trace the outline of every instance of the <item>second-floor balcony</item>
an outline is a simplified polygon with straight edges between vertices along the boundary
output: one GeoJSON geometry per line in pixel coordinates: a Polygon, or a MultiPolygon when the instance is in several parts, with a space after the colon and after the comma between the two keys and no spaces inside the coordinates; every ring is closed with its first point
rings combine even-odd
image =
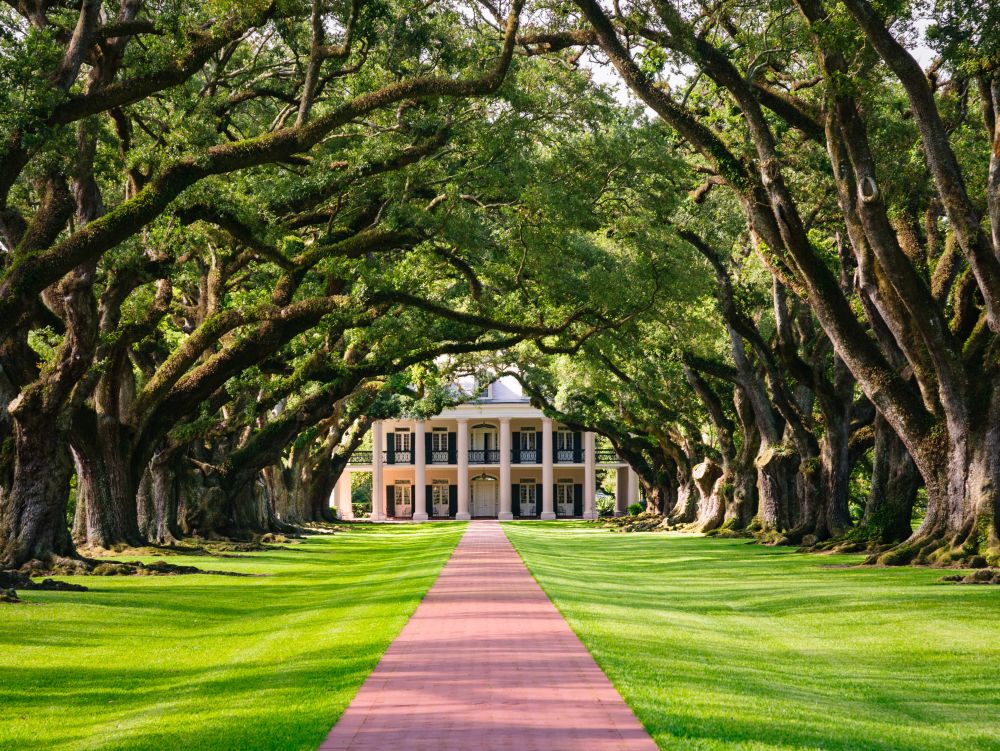
{"type": "Polygon", "coordinates": [[[499,464],[500,458],[500,454],[499,450],[490,449],[484,450],[473,449],[469,451],[468,460],[470,464],[499,464]]]}
{"type": "MultiPolygon", "coordinates": [[[[468,452],[468,463],[475,465],[498,465],[500,461],[500,451],[495,449],[473,449],[468,452]]],[[[382,464],[393,465],[414,465],[416,455],[411,451],[382,451],[382,464]]],[[[542,452],[537,450],[513,449],[511,453],[511,464],[541,464],[542,452]]],[[[427,451],[426,460],[427,465],[457,465],[457,457],[453,451],[427,451]]],[[[585,458],[585,451],[577,453],[571,450],[556,450],[553,459],[556,464],[583,463],[585,458]]],[[[597,464],[619,463],[623,461],[614,449],[597,448],[595,452],[595,459],[597,464]]],[[[353,453],[349,460],[349,465],[371,465],[373,461],[373,452],[369,450],[358,450],[353,453]]]]}

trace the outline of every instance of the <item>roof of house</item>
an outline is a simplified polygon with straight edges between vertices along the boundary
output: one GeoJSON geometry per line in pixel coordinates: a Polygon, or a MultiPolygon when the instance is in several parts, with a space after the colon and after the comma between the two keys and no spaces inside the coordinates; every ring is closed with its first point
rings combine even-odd
{"type": "Polygon", "coordinates": [[[520,385],[516,379],[508,376],[499,379],[493,382],[484,394],[476,400],[482,403],[528,403],[530,400],[523,392],[520,385]]]}

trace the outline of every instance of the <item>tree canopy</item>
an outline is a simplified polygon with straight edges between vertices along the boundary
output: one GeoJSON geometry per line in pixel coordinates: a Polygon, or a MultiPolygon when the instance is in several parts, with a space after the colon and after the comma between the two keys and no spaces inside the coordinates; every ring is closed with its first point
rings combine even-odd
{"type": "Polygon", "coordinates": [[[605,437],[637,471],[649,505],[669,526],[757,535],[767,542],[861,546],[885,563],[997,560],[1000,550],[1000,118],[1000,74],[994,4],[797,0],[790,2],[445,2],[297,0],[199,3],[9,2],[0,12],[0,561],[13,567],[90,547],[169,542],[183,534],[236,535],[324,518],[337,476],[375,418],[436,412],[458,370],[514,374],[549,415],[605,437]]]}

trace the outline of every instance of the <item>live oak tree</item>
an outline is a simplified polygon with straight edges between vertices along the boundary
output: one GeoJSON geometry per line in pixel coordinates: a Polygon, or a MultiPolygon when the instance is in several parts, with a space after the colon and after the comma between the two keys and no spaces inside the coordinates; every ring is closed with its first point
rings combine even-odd
{"type": "Polygon", "coordinates": [[[856,384],[910,453],[928,490],[929,506],[925,519],[909,540],[881,557],[884,562],[996,559],[998,552],[1000,383],[995,354],[1000,286],[996,166],[997,60],[992,42],[974,50],[954,41],[990,33],[972,27],[995,15],[984,5],[981,14],[951,13],[940,30],[944,55],[926,71],[900,39],[917,6],[908,2],[878,7],[865,0],[844,0],[839,4],[802,0],[786,5],[703,5],[655,0],[604,7],[593,0],[577,0],[548,31],[562,49],[590,45],[612,64],[620,78],[693,152],[693,165],[708,178],[705,190],[726,189],[736,199],[748,227],[748,240],[782,285],[804,302],[856,384]],[[846,290],[833,261],[842,248],[857,268],[854,287],[846,290]]]}
{"type": "MultiPolygon", "coordinates": [[[[5,566],[74,551],[65,521],[70,475],[77,475],[78,501],[74,532],[82,543],[97,546],[171,540],[178,530],[176,493],[167,468],[211,467],[220,528],[260,527],[265,521],[245,490],[305,430],[357,436],[359,400],[384,378],[446,353],[501,349],[529,336],[559,342],[600,325],[602,320],[528,274],[539,247],[516,235],[530,175],[517,166],[545,136],[557,142],[561,118],[593,116],[579,75],[541,60],[525,60],[503,94],[485,101],[470,98],[497,93],[512,64],[521,3],[516,1],[496,24],[445,6],[414,14],[408,4],[316,3],[175,5],[84,3],[74,8],[33,4],[3,9],[8,48],[5,73],[29,106],[11,109],[0,166],[4,272],[0,286],[4,461],[0,489],[0,549],[5,566]]],[[[545,228],[547,242],[558,244],[556,231],[545,228]]]]}
{"type": "Polygon", "coordinates": [[[324,518],[331,486],[375,415],[414,414],[441,404],[422,401],[455,372],[432,363],[514,372],[552,417],[604,436],[636,468],[650,505],[670,523],[704,531],[750,529],[771,542],[869,544],[881,562],[989,562],[1000,556],[1000,118],[995,3],[939,1],[927,37],[936,59],[923,65],[914,53],[919,3],[799,0],[786,3],[574,0],[552,5],[299,0],[195,3],[8,2],[0,13],[0,562],[10,567],[91,546],[171,542],[180,534],[244,534],[324,518]],[[594,68],[609,68],[645,109],[615,103],[594,68]],[[921,483],[929,505],[918,530],[909,525],[921,483]],[[856,477],[869,472],[870,493],[859,504],[856,477]],[[72,536],[66,519],[73,475],[76,491],[72,536]]]}

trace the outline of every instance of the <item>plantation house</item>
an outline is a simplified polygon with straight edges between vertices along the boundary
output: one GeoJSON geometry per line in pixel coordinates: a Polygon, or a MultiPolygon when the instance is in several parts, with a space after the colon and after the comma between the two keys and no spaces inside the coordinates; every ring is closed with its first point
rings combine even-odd
{"type": "Polygon", "coordinates": [[[542,414],[505,378],[490,385],[478,399],[447,409],[430,420],[386,420],[373,423],[371,449],[355,451],[335,490],[335,500],[340,518],[352,518],[351,475],[356,472],[372,473],[373,503],[372,520],[450,518],[462,520],[473,518],[595,518],[595,472],[599,467],[617,472],[616,508],[623,512],[627,497],[637,497],[637,478],[612,449],[597,449],[594,433],[567,430],[542,414]]]}

